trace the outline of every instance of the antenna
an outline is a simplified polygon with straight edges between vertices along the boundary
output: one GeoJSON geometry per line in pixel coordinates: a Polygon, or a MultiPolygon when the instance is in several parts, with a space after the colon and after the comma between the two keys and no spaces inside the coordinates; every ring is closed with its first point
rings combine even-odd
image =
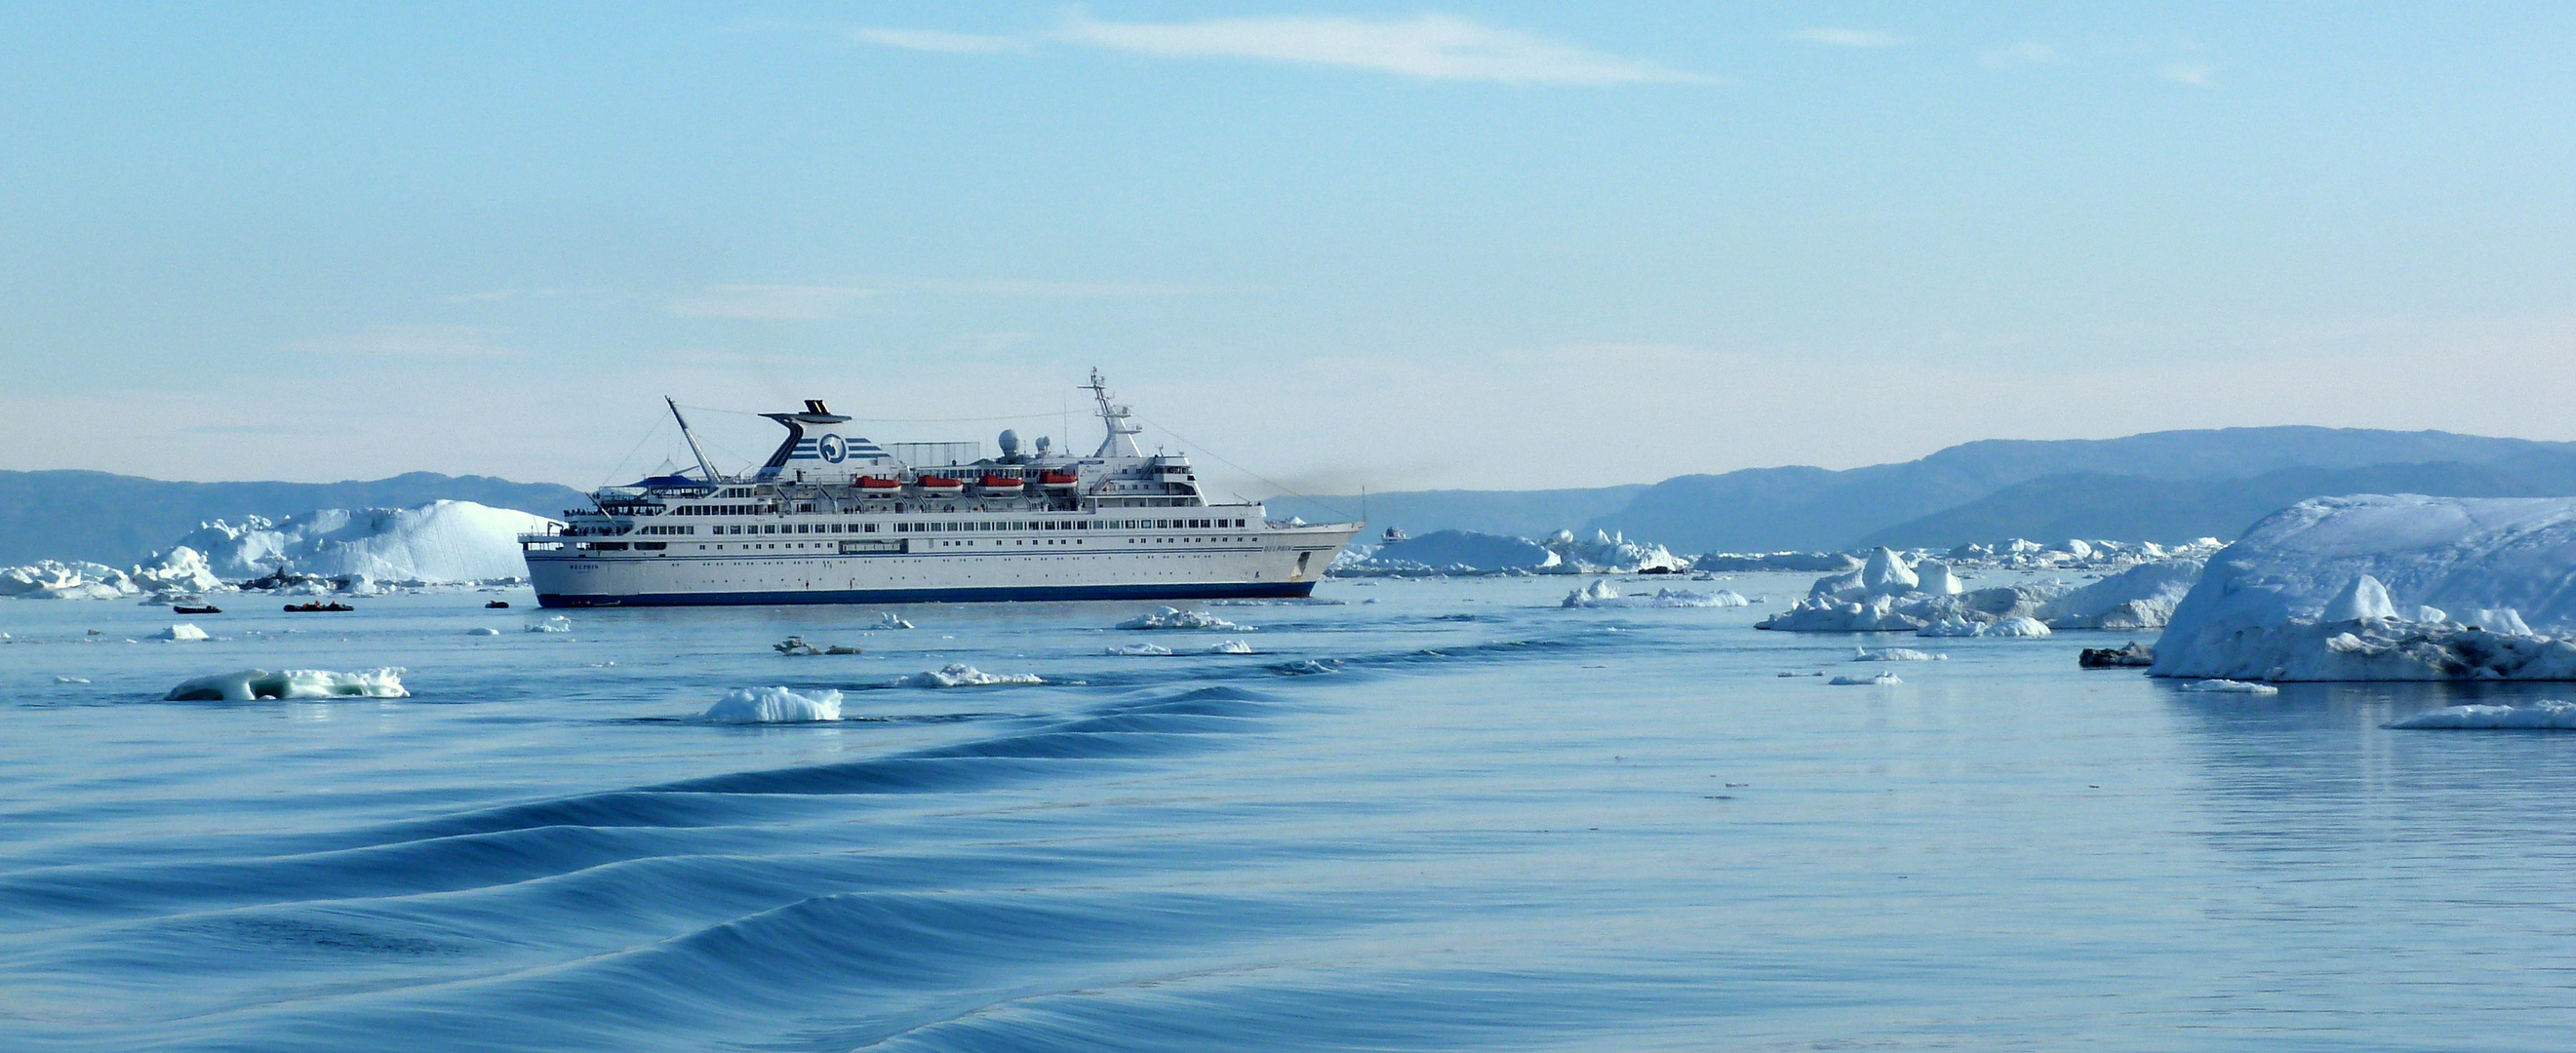
{"type": "Polygon", "coordinates": [[[673,399],[666,395],[666,401],[685,439],[690,447],[707,482],[711,485],[717,482],[717,477],[706,457],[673,399]]]}

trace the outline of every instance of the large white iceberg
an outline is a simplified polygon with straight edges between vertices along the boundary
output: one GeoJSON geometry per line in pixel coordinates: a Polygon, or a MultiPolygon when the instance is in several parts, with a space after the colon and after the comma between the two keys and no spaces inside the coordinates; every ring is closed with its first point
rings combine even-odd
{"type": "Polygon", "coordinates": [[[224,589],[224,583],[211,572],[202,553],[181,545],[125,571],[97,563],[44,561],[26,566],[0,568],[0,596],[63,599],[110,599],[145,594],[166,597],[224,589]]]}
{"type": "Polygon", "coordinates": [[[2576,679],[2576,643],[2552,636],[2576,625],[2576,498],[2491,499],[2363,495],[2307,500],[2266,518],[2216,558],[2176,609],[2158,645],[2152,675],[2267,680],[2576,679]]]}
{"type": "Polygon", "coordinates": [[[2140,564],[2047,602],[2033,615],[2055,629],[2132,630],[2163,627],[2169,620],[2173,611],[2204,571],[2204,559],[2177,559],[2140,564]]]}
{"type": "Polygon", "coordinates": [[[462,501],[442,500],[409,509],[319,510],[276,521],[253,515],[237,526],[218,519],[179,540],[181,546],[203,552],[215,575],[236,578],[257,578],[280,572],[331,577],[361,576],[380,581],[456,582],[522,577],[526,572],[516,535],[544,530],[554,521],[528,513],[462,501]]]}

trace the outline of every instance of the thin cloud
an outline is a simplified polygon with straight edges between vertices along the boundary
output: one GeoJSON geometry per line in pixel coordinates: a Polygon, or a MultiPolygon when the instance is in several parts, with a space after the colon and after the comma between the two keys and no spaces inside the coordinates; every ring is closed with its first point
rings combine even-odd
{"type": "Polygon", "coordinates": [[[1790,39],[1811,43],[1852,48],[1885,48],[1899,46],[1907,42],[1905,38],[1875,31],[1845,28],[1819,27],[1802,30],[1789,34],[1790,39]]]}
{"type": "Polygon", "coordinates": [[[1988,68],[2001,69],[2019,66],[2064,64],[2068,59],[2054,46],[2043,42],[2025,41],[2003,47],[1988,49],[1980,54],[1980,63],[1988,68]]]}
{"type": "Polygon", "coordinates": [[[2161,75],[2165,80],[2194,87],[2208,88],[2213,86],[2217,70],[2213,67],[2205,64],[2187,61],[2174,63],[2162,68],[2161,75]]]}
{"type": "Polygon", "coordinates": [[[522,351],[492,342],[499,331],[475,326],[451,325],[399,325],[374,327],[352,333],[294,341],[284,345],[291,350],[324,355],[443,360],[500,359],[518,357],[522,351]]]}
{"type": "Polygon", "coordinates": [[[880,28],[858,28],[846,32],[855,41],[917,51],[953,54],[981,54],[1026,53],[1034,51],[1034,44],[1027,39],[1008,36],[972,34],[935,30],[880,28]]]}
{"type": "Polygon", "coordinates": [[[666,312],[680,317],[748,320],[780,320],[801,321],[822,320],[835,317],[857,300],[877,295],[877,290],[844,286],[812,285],[762,285],[742,284],[711,286],[696,295],[675,299],[665,305],[666,312]]]}
{"type": "Polygon", "coordinates": [[[1339,16],[1261,16],[1164,23],[1103,21],[1077,14],[1055,30],[1025,37],[972,35],[938,31],[865,28],[849,31],[853,40],[915,50],[960,53],[1029,52],[1042,42],[1169,58],[1239,58],[1364,69],[1424,79],[1560,85],[1607,85],[1641,83],[1708,84],[1719,78],[1668,67],[1650,60],[1622,57],[1512,29],[1493,27],[1455,16],[1431,14],[1396,20],[1376,20],[1339,16]]]}

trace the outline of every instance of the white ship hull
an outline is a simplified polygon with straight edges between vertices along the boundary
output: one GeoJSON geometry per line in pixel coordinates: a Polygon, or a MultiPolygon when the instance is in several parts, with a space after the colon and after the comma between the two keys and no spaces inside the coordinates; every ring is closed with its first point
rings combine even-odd
{"type": "Polygon", "coordinates": [[[676,542],[663,551],[596,551],[570,546],[526,552],[531,581],[544,607],[951,602],[1028,600],[1196,599],[1306,596],[1357,526],[1263,527],[1227,532],[1156,531],[1017,538],[915,536],[899,542],[851,542],[880,550],[843,553],[840,541],[806,538],[739,543],[676,542]]]}

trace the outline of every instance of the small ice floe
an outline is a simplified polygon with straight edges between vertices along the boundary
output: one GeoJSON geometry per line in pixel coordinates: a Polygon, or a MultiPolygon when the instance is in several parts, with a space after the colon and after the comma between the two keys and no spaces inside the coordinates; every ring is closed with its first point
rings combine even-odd
{"type": "Polygon", "coordinates": [[[2558,700],[2540,700],[2528,705],[2463,705],[2437,708],[2387,723],[2384,728],[2405,730],[2576,730],[2576,703],[2558,700]]]}
{"type": "Polygon", "coordinates": [[[796,723],[840,720],[842,696],[838,690],[822,690],[809,695],[798,693],[783,687],[735,688],[706,710],[699,719],[715,723],[796,723]]]}
{"type": "Polygon", "coordinates": [[[2046,624],[2028,616],[2008,616],[1992,622],[1981,622],[1953,614],[1918,628],[1916,634],[1923,637],[2046,637],[2052,632],[2046,624]]]}
{"type": "Polygon", "coordinates": [[[1252,654],[1255,650],[1244,640],[1225,640],[1209,647],[1206,653],[1215,654],[1252,654]]]}
{"type": "Polygon", "coordinates": [[[1594,607],[1608,601],[1620,598],[1621,593],[1604,578],[1600,578],[1579,589],[1570,592],[1561,603],[1561,607],[1570,608],[1594,607]]]}
{"type": "Polygon", "coordinates": [[[1947,655],[1900,647],[1870,648],[1856,647],[1852,661],[1894,662],[1899,661],[1936,661],[1947,660],[1947,655]]]}
{"type": "Polygon", "coordinates": [[[879,612],[876,622],[861,627],[863,631],[885,631],[914,629],[914,624],[890,612],[879,612]]]}
{"type": "Polygon", "coordinates": [[[174,641],[205,641],[211,639],[210,635],[196,625],[188,623],[179,623],[169,627],[154,635],[155,639],[174,641]]]}
{"type": "Polygon", "coordinates": [[[913,674],[896,679],[890,686],[901,687],[943,688],[967,686],[1017,685],[1037,685],[1046,682],[1036,674],[990,674],[961,663],[952,663],[939,670],[913,674]]]}
{"type": "Polygon", "coordinates": [[[177,685],[164,698],[168,701],[251,701],[263,699],[316,699],[340,697],[409,697],[399,678],[404,670],[395,666],[347,673],[322,670],[288,670],[276,672],[254,669],[194,678],[177,685]]]}
{"type": "Polygon", "coordinates": [[[499,630],[487,627],[479,627],[466,630],[465,635],[474,636],[496,636],[500,635],[499,630]]]}
{"type": "Polygon", "coordinates": [[[573,628],[568,618],[561,616],[554,616],[527,625],[525,631],[533,633],[570,633],[573,628]]]}
{"type": "Polygon", "coordinates": [[[1891,672],[1883,672],[1867,677],[1844,675],[1832,677],[1827,683],[1836,686],[1893,685],[1900,685],[1905,682],[1891,672]]]}
{"type": "Polygon", "coordinates": [[[1205,630],[1254,631],[1252,627],[1229,622],[1203,611],[1184,611],[1168,606],[1162,606],[1152,612],[1118,623],[1116,628],[1130,630],[1205,630]]]}
{"type": "Polygon", "coordinates": [[[792,635],[786,639],[772,645],[773,649],[785,656],[854,655],[863,653],[860,648],[842,645],[815,645],[803,640],[801,635],[792,635]]]}
{"type": "Polygon", "coordinates": [[[1113,656],[1157,657],[1171,656],[1174,652],[1168,648],[1152,644],[1137,644],[1121,646],[1111,646],[1106,649],[1106,653],[1113,656]]]}
{"type": "Polygon", "coordinates": [[[2194,681],[2180,685],[2179,690],[2187,692],[2218,693],[2233,693],[2255,695],[2277,695],[2280,689],[2272,685],[2219,678],[2194,681]]]}
{"type": "Polygon", "coordinates": [[[1303,660],[1268,667],[1271,672],[1285,676],[1320,675],[1338,673],[1340,664],[1338,660],[1303,660]]]}
{"type": "Polygon", "coordinates": [[[86,678],[57,675],[53,681],[57,684],[88,684],[92,682],[86,678]]]}

